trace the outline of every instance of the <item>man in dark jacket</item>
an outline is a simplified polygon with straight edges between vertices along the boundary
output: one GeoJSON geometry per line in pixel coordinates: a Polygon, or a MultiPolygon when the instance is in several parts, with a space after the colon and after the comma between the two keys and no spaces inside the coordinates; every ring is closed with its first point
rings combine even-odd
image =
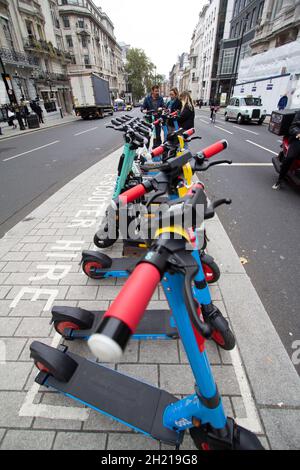
{"type": "MultiPolygon", "coordinates": [[[[160,96],[159,92],[159,88],[156,84],[155,86],[153,86],[151,90],[151,94],[146,97],[142,106],[141,109],[142,112],[152,111],[156,112],[161,109],[165,107],[164,101],[162,96],[160,96]]],[[[161,126],[160,124],[155,127],[156,135],[155,141],[153,147],[154,148],[162,144],[161,137],[161,126]]]]}
{"type": "Polygon", "coordinates": [[[295,115],[295,117],[289,130],[289,145],[287,155],[284,159],[281,168],[278,180],[273,187],[273,189],[277,190],[281,188],[281,184],[289,171],[293,163],[296,159],[300,159],[300,110],[298,110],[295,115]]]}

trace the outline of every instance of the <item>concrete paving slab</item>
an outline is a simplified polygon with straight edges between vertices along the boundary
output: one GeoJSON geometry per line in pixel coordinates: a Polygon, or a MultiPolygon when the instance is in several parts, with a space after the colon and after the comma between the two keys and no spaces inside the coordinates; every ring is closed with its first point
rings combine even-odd
{"type": "Polygon", "coordinates": [[[299,432],[300,426],[300,410],[289,409],[291,410],[283,409],[261,409],[260,412],[265,425],[266,431],[272,450],[300,450],[300,436],[299,432]]]}
{"type": "Polygon", "coordinates": [[[73,433],[63,432],[58,432],[54,444],[53,449],[56,450],[68,451],[77,450],[95,450],[97,451],[106,449],[105,448],[107,438],[106,434],[98,433],[100,432],[94,433],[88,432],[84,433],[80,432],[81,433],[71,432],[73,433]]]}
{"type": "Polygon", "coordinates": [[[9,430],[6,435],[3,441],[1,446],[1,450],[50,450],[54,441],[55,436],[55,432],[45,431],[19,430],[9,430]]]}

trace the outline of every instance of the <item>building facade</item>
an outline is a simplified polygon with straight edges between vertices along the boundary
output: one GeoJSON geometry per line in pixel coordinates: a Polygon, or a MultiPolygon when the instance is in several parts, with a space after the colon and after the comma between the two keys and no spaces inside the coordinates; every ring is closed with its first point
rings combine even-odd
{"type": "Polygon", "coordinates": [[[300,108],[300,0],[266,0],[260,23],[257,28],[255,36],[251,44],[251,56],[241,60],[236,88],[236,93],[255,94],[261,97],[269,114],[276,108],[280,97],[284,94],[288,96],[288,108],[300,108]]]}
{"type": "Polygon", "coordinates": [[[175,87],[180,91],[185,90],[188,84],[190,62],[189,61],[189,54],[184,52],[179,56],[177,61],[172,68],[169,77],[170,89],[175,87]]]}
{"type": "Polygon", "coordinates": [[[66,49],[72,56],[72,61],[68,66],[68,71],[69,75],[84,75],[93,72],[105,79],[109,82],[112,99],[115,99],[124,94],[126,90],[125,71],[122,56],[124,52],[117,42],[114,33],[114,27],[111,21],[101,8],[96,6],[92,0],[58,0],[59,15],[61,20],[64,45],[66,49]]]}
{"type": "Polygon", "coordinates": [[[264,5],[264,0],[237,0],[228,2],[226,24],[224,30],[224,36],[221,40],[217,74],[217,82],[218,90],[217,89],[218,100],[223,95],[224,101],[227,103],[233,91],[237,79],[239,66],[242,59],[243,59],[251,54],[251,44],[255,36],[257,26],[261,24],[264,5]]]}
{"type": "Polygon", "coordinates": [[[208,104],[210,102],[218,99],[219,83],[217,75],[221,41],[229,22],[228,9],[233,0],[207,0],[200,3],[201,7],[196,27],[193,33],[189,59],[189,68],[183,74],[185,89],[189,90],[194,101],[202,99],[204,103],[208,104]]]}
{"type": "MultiPolygon", "coordinates": [[[[0,53],[6,73],[10,76],[13,89],[18,102],[23,99],[28,100],[39,99],[42,107],[47,114],[58,112],[59,107],[65,113],[72,112],[72,103],[71,90],[67,75],[67,66],[71,59],[69,55],[64,51],[61,32],[59,27],[57,6],[56,1],[48,0],[0,0],[0,53]]],[[[3,83],[1,80],[0,91],[0,99],[1,105],[8,104],[9,100],[3,83]]]]}

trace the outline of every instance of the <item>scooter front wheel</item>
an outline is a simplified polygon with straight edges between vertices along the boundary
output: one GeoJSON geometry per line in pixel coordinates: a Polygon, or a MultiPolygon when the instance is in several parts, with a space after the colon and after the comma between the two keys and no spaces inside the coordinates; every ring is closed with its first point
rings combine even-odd
{"type": "Polygon", "coordinates": [[[223,349],[228,351],[233,350],[236,344],[235,336],[230,329],[227,321],[222,315],[210,321],[210,324],[213,330],[212,339],[217,345],[223,349]]]}
{"type": "Polygon", "coordinates": [[[219,280],[221,275],[220,270],[218,266],[212,257],[205,254],[206,253],[201,253],[200,257],[201,259],[202,266],[205,276],[206,282],[209,284],[215,283],[219,280]]]}

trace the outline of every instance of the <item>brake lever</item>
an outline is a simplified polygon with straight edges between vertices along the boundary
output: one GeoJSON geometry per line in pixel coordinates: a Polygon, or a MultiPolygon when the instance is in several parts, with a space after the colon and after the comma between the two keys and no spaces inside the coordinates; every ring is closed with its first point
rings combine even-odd
{"type": "Polygon", "coordinates": [[[194,279],[198,272],[198,266],[196,265],[194,266],[186,266],[184,270],[185,271],[184,292],[185,301],[188,312],[192,323],[196,329],[201,335],[204,339],[210,339],[212,334],[212,330],[210,326],[202,321],[199,316],[195,303],[192,287],[192,283],[194,279]]]}
{"type": "Polygon", "coordinates": [[[215,213],[215,209],[222,205],[230,205],[232,204],[232,200],[230,199],[220,199],[210,204],[207,208],[204,215],[204,219],[207,220],[211,219],[214,217],[215,213]]]}

